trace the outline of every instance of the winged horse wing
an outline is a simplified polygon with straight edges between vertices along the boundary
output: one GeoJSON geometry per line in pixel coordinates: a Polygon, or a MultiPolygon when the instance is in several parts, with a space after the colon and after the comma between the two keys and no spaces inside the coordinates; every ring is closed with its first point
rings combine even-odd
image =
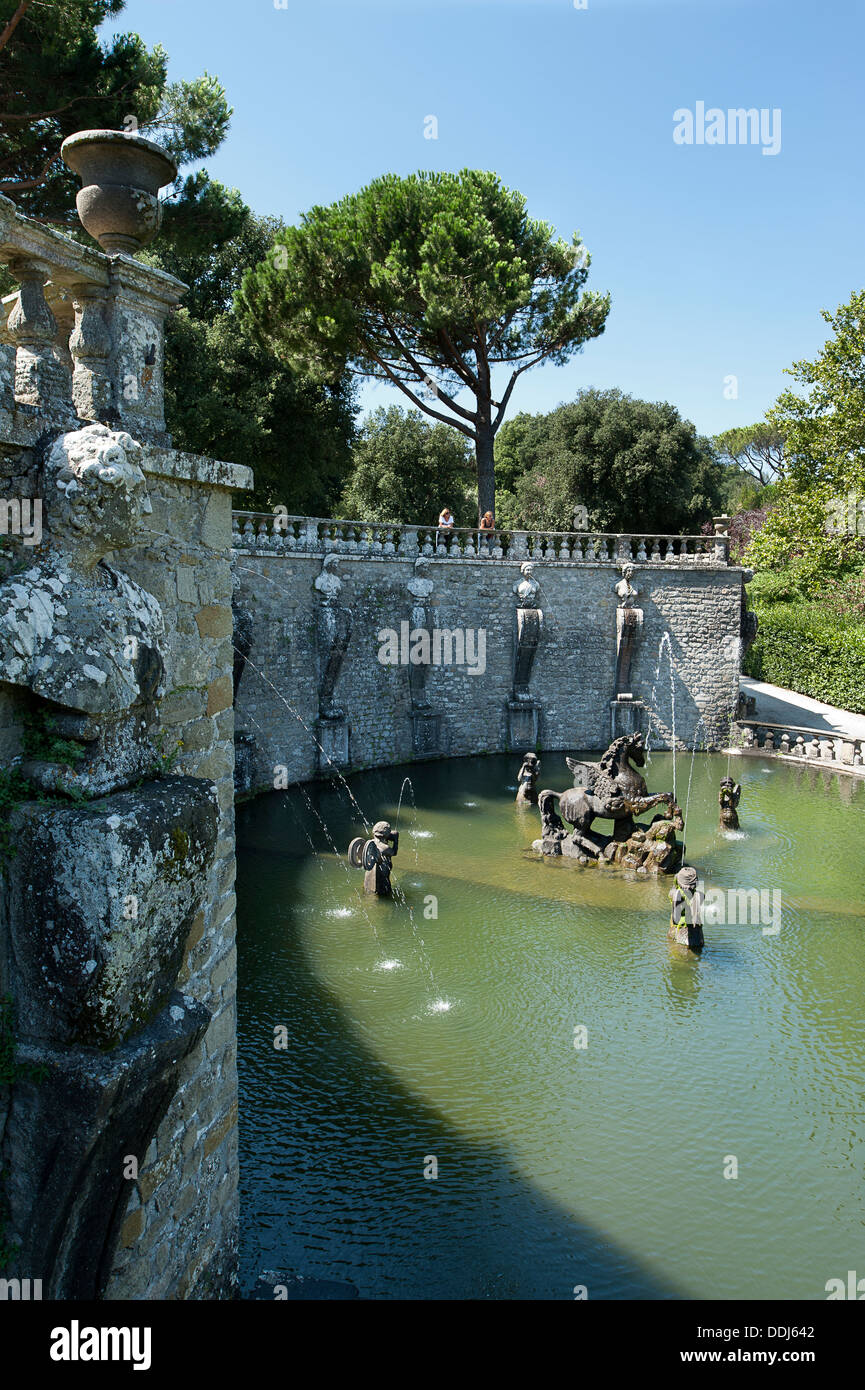
{"type": "Polygon", "coordinates": [[[594,787],[600,771],[599,763],[582,762],[573,758],[566,756],[566,763],[573,775],[573,784],[575,788],[582,787],[592,791],[594,787]]]}

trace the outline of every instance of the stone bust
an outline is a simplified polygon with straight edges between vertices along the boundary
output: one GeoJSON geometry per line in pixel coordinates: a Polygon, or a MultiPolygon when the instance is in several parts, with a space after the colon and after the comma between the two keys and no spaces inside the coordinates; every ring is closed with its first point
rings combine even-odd
{"type": "Polygon", "coordinates": [[[633,564],[625,563],[622,567],[623,578],[615,585],[615,591],[619,599],[619,606],[623,608],[632,608],[640,592],[631,582],[635,571],[633,564]]]}
{"type": "Polygon", "coordinates": [[[521,564],[520,569],[522,577],[513,587],[513,592],[517,595],[518,607],[523,608],[533,608],[537,606],[537,601],[540,590],[540,584],[534,577],[534,562],[526,561],[521,564]]]}
{"type": "Polygon", "coordinates": [[[324,557],[322,569],[314,582],[314,587],[321,595],[324,602],[330,603],[337,599],[342,589],[342,582],[337,571],[340,557],[333,553],[329,553],[324,557]]]}
{"type": "Polygon", "coordinates": [[[35,762],[24,766],[32,780],[48,789],[71,784],[95,794],[126,785],[149,765],[154,755],[146,733],[154,716],[154,701],[162,694],[164,630],[161,609],[153,596],[104,561],[108,553],[134,544],[144,515],[152,511],[140,462],[141,448],[128,434],[93,424],[58,437],[43,467],[44,506],[51,545],[25,572],[12,575],[0,587],[0,664],[4,679],[38,697],[30,712],[37,727],[50,717],[52,733],[81,745],[80,755],[68,764],[56,764],[34,751],[35,762]]]}
{"type": "Polygon", "coordinates": [[[429,577],[429,560],[421,555],[415,562],[413,577],[407,583],[407,590],[419,604],[423,603],[433,591],[434,583],[429,577]]]}

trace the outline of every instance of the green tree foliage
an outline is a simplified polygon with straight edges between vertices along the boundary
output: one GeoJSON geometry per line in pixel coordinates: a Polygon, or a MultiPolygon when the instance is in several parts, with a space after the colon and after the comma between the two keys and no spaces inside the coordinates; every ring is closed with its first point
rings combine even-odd
{"type": "Polygon", "coordinates": [[[835,332],[813,362],[798,361],[788,371],[806,392],[785,391],[769,414],[770,423],[786,438],[786,474],[776,486],[765,524],[754,537],[747,553],[748,563],[759,569],[783,570],[792,567],[802,593],[817,596],[836,579],[862,566],[863,532],[860,501],[865,495],[865,291],[859,291],[833,314],[823,310],[822,316],[835,332]]]}
{"type": "MultiPolygon", "coordinates": [[[[173,83],[167,81],[168,56],[160,44],[149,50],[137,34],[121,34],[102,44],[97,27],[124,11],[124,0],[35,0],[23,5],[17,0],[0,0],[0,192],[13,199],[25,214],[79,233],[75,210],[78,180],[60,159],[60,145],[68,135],[86,128],[134,129],[160,142],[181,166],[211,156],[226,137],[231,114],[222,85],[211,75],[173,83]]],[[[201,172],[177,179],[170,202],[171,212],[163,235],[209,239],[224,190],[201,172]]],[[[224,235],[231,236],[236,227],[229,204],[224,235]]]]}
{"type": "Polygon", "coordinates": [[[341,516],[366,521],[435,523],[443,506],[448,505],[458,526],[474,526],[476,509],[475,472],[467,440],[441,423],[429,424],[418,411],[395,407],[377,409],[363,422],[354,450],[354,466],[341,502],[341,516]]]}
{"type": "Polygon", "coordinates": [[[35,0],[20,7],[17,0],[0,0],[0,189],[27,213],[83,237],[74,211],[78,180],[58,156],[62,139],[81,128],[134,128],[161,143],[182,169],[165,205],[161,236],[141,258],[170,272],[191,286],[179,313],[168,318],[166,334],[166,416],[177,447],[253,466],[257,485],[247,505],[268,508],[279,501],[291,510],[328,512],[335,505],[349,467],[353,420],[352,392],[346,380],[324,388],[303,380],[250,337],[231,310],[244,271],[266,255],[280,221],[254,217],[238,192],[211,180],[204,169],[185,174],[182,167],[215,153],[227,134],[231,114],[222,85],[211,75],[168,83],[166,53],[159,45],[149,50],[137,34],[123,34],[101,43],[97,26],[123,12],[123,0],[35,0]]]}
{"type": "Polygon", "coordinates": [[[280,503],[296,514],[332,515],[350,469],[354,419],[353,389],[349,377],[332,386],[322,386],[298,375],[252,338],[230,306],[245,269],[265,255],[280,224],[278,219],[254,216],[233,193],[240,205],[240,231],[229,241],[214,245],[206,255],[185,245],[156,243],[147,258],[190,285],[183,308],[168,320],[166,338],[166,419],[176,447],[252,467],[255,475],[255,491],[236,500],[244,507],[267,510],[280,503]]]}
{"type": "Polygon", "coordinates": [[[805,390],[804,394],[789,390],[780,395],[768,419],[785,436],[789,478],[799,486],[824,481],[839,489],[862,483],[865,475],[865,290],[857,292],[833,313],[820,311],[834,332],[814,361],[796,361],[788,372],[805,390]]]}
{"type": "Polygon", "coordinates": [[[240,304],[258,333],[294,367],[323,380],[334,379],[344,368],[392,383],[422,412],[460,432],[475,447],[479,511],[495,510],[494,441],[519,376],[544,360],[564,364],[586,341],[602,333],[609,308],[609,297],[584,290],[590,260],[577,235],[569,243],[555,238],[548,224],[529,218],[523,196],[505,188],[493,173],[465,170],[459,174],[421,173],[404,178],[388,174],[332,206],[315,208],[278,237],[275,253],[245,277],[240,304]],[[498,368],[506,372],[500,396],[492,380],[498,368]]]}
{"type": "Polygon", "coordinates": [[[617,390],[588,389],[547,415],[519,416],[501,428],[497,448],[507,477],[514,479],[512,491],[500,506],[500,523],[529,528],[572,531],[577,510],[585,507],[587,528],[603,531],[693,533],[720,508],[723,472],[709,441],[698,437],[694,425],[682,419],[672,404],[639,401],[617,390]]]}

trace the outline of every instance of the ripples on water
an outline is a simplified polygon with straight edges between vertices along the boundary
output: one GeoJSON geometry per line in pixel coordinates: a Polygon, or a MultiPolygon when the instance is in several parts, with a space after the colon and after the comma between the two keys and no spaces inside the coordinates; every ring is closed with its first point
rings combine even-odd
{"type": "MultiPolygon", "coordinates": [[[[313,860],[297,827],[307,813],[295,792],[268,796],[238,810],[241,1129],[245,1276],[249,1281],[265,1266],[354,1282],[366,1298],[571,1298],[574,1284],[585,1283],[591,1297],[825,1297],[825,1281],[854,1267],[861,1249],[863,1128],[861,1097],[865,947],[863,929],[862,785],[822,770],[741,758],[733,769],[743,788],[738,834],[717,828],[717,792],[727,759],[699,755],[694,767],[687,850],[709,887],[780,890],[780,931],[765,936],[762,923],[707,925],[707,949],[698,960],[667,942],[668,884],[529,855],[539,818],[513,806],[514,758],[493,758],[413,766],[420,861],[398,855],[393,868],[407,905],[363,898],[361,877],[325,849],[313,860]],[[290,1032],[287,1052],[272,1047],[277,1023],[290,1032]],[[722,1177],[728,1155],[738,1160],[739,1179],[722,1177]],[[423,1176],[431,1155],[440,1175],[423,1176]]],[[[370,820],[394,816],[404,768],[353,777],[352,788],[370,820]]],[[[312,793],[338,847],[358,832],[343,792],[317,787],[312,793]]],[[[655,753],[648,773],[651,790],[670,785],[670,756],[655,753]]],[[[569,785],[564,761],[546,754],[547,783],[569,785]]],[[[690,760],[679,754],[677,778],[687,777],[690,760]]]]}

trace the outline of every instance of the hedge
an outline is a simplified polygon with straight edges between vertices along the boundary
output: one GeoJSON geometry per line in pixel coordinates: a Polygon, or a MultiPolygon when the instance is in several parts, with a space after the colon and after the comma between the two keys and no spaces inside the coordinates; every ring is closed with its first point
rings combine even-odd
{"type": "Polygon", "coordinates": [[[820,604],[788,603],[754,604],[760,623],[756,639],[746,656],[743,668],[747,675],[851,711],[865,713],[865,623],[835,615],[820,604]]]}

